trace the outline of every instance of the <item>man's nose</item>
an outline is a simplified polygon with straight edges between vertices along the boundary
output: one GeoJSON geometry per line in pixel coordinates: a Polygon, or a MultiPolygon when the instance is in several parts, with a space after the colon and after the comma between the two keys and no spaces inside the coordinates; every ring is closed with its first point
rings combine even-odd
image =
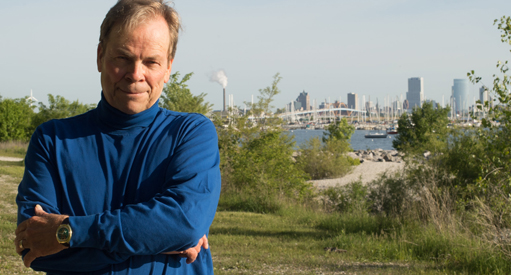
{"type": "Polygon", "coordinates": [[[144,72],[145,70],[143,65],[142,62],[133,62],[128,70],[126,74],[126,78],[132,82],[138,82],[144,79],[144,72]]]}

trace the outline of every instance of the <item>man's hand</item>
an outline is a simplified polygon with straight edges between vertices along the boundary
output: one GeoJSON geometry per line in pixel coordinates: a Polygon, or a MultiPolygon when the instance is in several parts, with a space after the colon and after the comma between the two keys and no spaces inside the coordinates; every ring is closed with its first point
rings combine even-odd
{"type": "Polygon", "coordinates": [[[199,241],[197,245],[197,246],[188,249],[184,251],[179,251],[165,252],[161,254],[174,255],[179,255],[180,257],[187,258],[186,263],[189,264],[193,263],[196,259],[203,246],[204,250],[209,248],[208,240],[205,234],[199,241]]]}
{"type": "Polygon", "coordinates": [[[58,227],[67,216],[65,215],[49,214],[44,211],[40,205],[36,205],[35,210],[35,215],[29,219],[19,224],[15,232],[16,236],[14,243],[16,247],[16,251],[20,256],[24,250],[29,249],[30,251],[24,256],[24,263],[26,267],[30,267],[32,261],[39,257],[55,254],[67,248],[61,244],[59,244],[56,238],[56,232],[58,227]]]}

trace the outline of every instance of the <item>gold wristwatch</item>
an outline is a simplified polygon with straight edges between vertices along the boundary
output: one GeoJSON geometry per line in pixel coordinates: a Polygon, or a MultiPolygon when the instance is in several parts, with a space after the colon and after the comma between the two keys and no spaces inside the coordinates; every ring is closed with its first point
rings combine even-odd
{"type": "Polygon", "coordinates": [[[65,218],[61,224],[57,229],[56,234],[57,241],[61,244],[67,247],[71,246],[70,245],[70,241],[72,237],[72,230],[69,223],[69,218],[65,218]]]}

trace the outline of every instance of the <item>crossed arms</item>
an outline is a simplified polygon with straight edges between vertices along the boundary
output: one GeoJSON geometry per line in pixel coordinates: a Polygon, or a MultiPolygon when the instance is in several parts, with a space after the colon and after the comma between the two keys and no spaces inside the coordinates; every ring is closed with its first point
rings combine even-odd
{"type": "Polygon", "coordinates": [[[190,262],[202,246],[207,249],[208,245],[204,236],[208,231],[213,219],[220,192],[220,173],[218,168],[219,160],[216,132],[211,122],[203,120],[198,123],[187,125],[187,134],[175,149],[164,174],[173,175],[166,180],[160,191],[151,198],[141,202],[125,205],[121,208],[85,215],[79,215],[80,209],[71,209],[71,213],[60,213],[67,203],[72,203],[68,193],[72,193],[69,187],[61,184],[64,179],[61,171],[66,169],[54,157],[54,133],[45,133],[39,127],[31,141],[27,155],[25,175],[20,185],[17,199],[18,207],[18,224],[15,243],[18,253],[25,253],[24,262],[37,270],[52,271],[57,267],[62,271],[95,271],[112,264],[121,263],[130,257],[140,255],[177,254],[187,257],[190,262]],[[69,250],[57,243],[55,236],[56,228],[68,214],[73,236],[69,250]],[[21,249],[18,245],[23,239],[23,247],[31,250],[21,249]],[[36,205],[41,205],[42,209],[36,209],[36,205]]]}

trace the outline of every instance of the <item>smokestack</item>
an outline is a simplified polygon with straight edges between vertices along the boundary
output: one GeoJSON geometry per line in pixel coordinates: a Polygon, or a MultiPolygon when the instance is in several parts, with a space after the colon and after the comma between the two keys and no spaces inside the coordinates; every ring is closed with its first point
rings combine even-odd
{"type": "Polygon", "coordinates": [[[226,103],[225,98],[226,94],[225,92],[225,88],[223,88],[223,112],[227,111],[226,110],[226,103]]]}
{"type": "Polygon", "coordinates": [[[227,77],[224,70],[219,70],[217,71],[212,73],[210,77],[210,81],[219,83],[223,88],[223,112],[227,111],[226,110],[226,100],[225,89],[227,85],[228,81],[227,77]]]}

